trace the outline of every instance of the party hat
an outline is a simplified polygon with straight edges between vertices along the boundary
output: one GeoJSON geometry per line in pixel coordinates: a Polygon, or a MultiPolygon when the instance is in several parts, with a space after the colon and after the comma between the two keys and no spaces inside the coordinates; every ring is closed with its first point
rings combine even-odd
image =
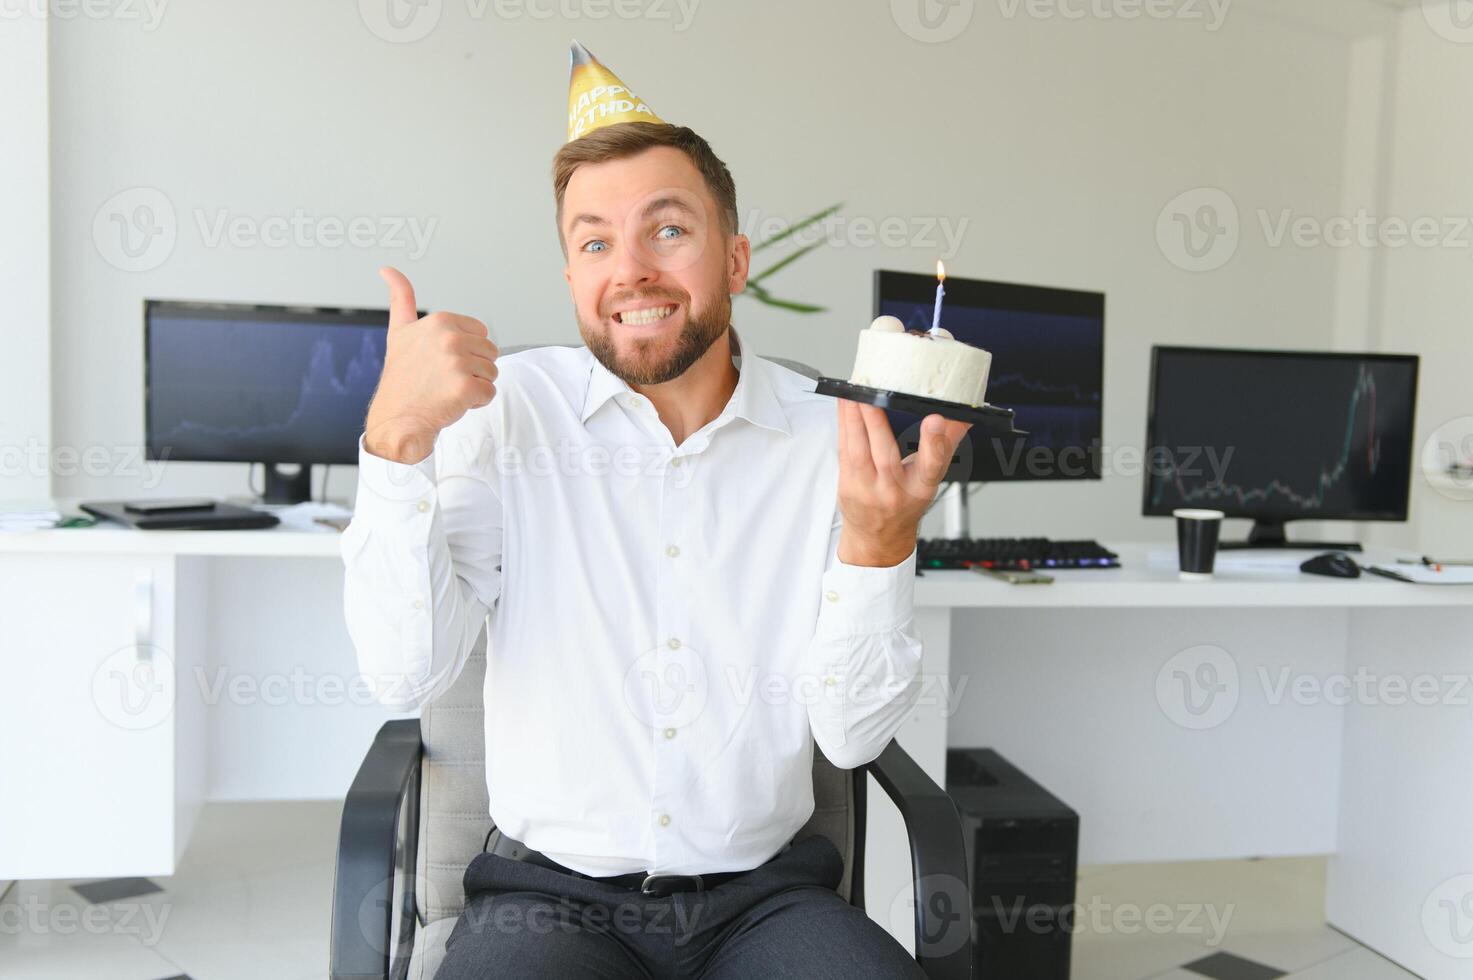
{"type": "Polygon", "coordinates": [[[619,123],[639,121],[657,123],[664,122],[622,82],[619,77],[602,64],[579,41],[573,40],[571,48],[571,71],[569,101],[568,141],[574,140],[598,128],[619,123]]]}

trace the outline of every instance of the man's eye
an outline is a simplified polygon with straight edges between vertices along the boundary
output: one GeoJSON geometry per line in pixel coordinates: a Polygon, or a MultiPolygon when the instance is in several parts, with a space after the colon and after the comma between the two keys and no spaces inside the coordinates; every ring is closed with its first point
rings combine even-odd
{"type": "Polygon", "coordinates": [[[663,225],[657,232],[656,237],[663,240],[671,240],[685,235],[685,229],[677,225],[663,225]]]}
{"type": "Polygon", "coordinates": [[[584,244],[580,250],[590,253],[596,253],[601,252],[607,249],[607,244],[601,240],[593,240],[584,244]]]}

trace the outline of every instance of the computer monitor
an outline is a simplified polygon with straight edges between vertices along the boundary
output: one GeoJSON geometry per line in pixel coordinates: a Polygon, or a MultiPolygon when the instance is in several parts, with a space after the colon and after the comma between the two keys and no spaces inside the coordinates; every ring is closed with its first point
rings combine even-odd
{"type": "Polygon", "coordinates": [[[145,304],[145,428],[148,459],[265,463],[264,501],[290,504],[311,498],[311,464],[356,464],[357,440],[384,364],[388,310],[280,306],[147,300],[145,304]],[[276,464],[300,464],[296,474],[280,473],[276,464]]]}
{"type": "Polygon", "coordinates": [[[1356,548],[1355,543],[1288,542],[1284,523],[1294,520],[1406,521],[1412,470],[1413,431],[1419,360],[1409,355],[1271,351],[1156,346],[1152,354],[1143,511],[1146,516],[1168,516],[1178,507],[1213,509],[1255,521],[1247,542],[1227,543],[1224,547],[1356,548]]]}
{"type": "MultiPolygon", "coordinates": [[[[986,349],[994,355],[985,399],[990,404],[1015,410],[1015,427],[1028,433],[1026,437],[964,437],[945,477],[952,482],[1100,480],[1105,296],[1099,293],[946,277],[941,323],[957,340],[986,349]]],[[[882,270],[875,274],[875,315],[894,315],[910,329],[931,328],[937,282],[935,276],[882,270]]],[[[920,416],[887,409],[903,455],[915,451],[919,443],[920,416]]]]}

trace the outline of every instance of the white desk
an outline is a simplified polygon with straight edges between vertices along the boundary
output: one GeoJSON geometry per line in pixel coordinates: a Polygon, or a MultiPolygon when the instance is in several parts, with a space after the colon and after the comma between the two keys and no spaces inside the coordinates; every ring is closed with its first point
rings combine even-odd
{"type": "MultiPolygon", "coordinates": [[[[1331,581],[1288,571],[1224,571],[1211,583],[1179,583],[1172,566],[1150,564],[1145,546],[1123,546],[1124,569],[1060,572],[1050,586],[1014,586],[965,572],[929,572],[917,581],[916,630],[926,645],[923,697],[899,739],[939,781],[947,744],[994,746],[1082,814],[1082,860],[1093,863],[1332,852],[1327,919],[1423,977],[1463,975],[1450,922],[1443,940],[1436,929],[1440,900],[1460,901],[1458,874],[1473,871],[1473,782],[1465,778],[1473,715],[1453,679],[1473,673],[1473,589],[1418,587],[1375,578],[1331,581]],[[1438,679],[1442,704],[1395,704],[1395,689],[1339,704],[1334,678],[1438,679]],[[1210,701],[1201,680],[1223,688],[1210,701]]],[[[0,786],[23,806],[0,808],[0,878],[170,874],[203,799],[340,797],[378,725],[392,714],[353,697],[354,655],[342,621],[338,535],[323,531],[155,532],[94,528],[0,535],[0,622],[5,622],[7,686],[0,695],[0,740],[33,749],[0,755],[0,786]],[[138,662],[140,648],[171,668],[174,710],[155,715],[142,685],[160,681],[138,662]]],[[[876,918],[908,937],[908,865],[894,807],[871,789],[867,905],[876,918]]]]}
{"type": "MultiPolygon", "coordinates": [[[[1081,813],[1081,862],[1100,863],[1333,853],[1327,892],[1327,921],[1426,978],[1467,977],[1469,962],[1445,955],[1449,949],[1472,955],[1441,903],[1471,901],[1473,862],[1473,783],[1465,775],[1473,728],[1473,587],[1412,586],[1373,576],[1344,580],[1302,575],[1295,566],[1312,552],[1222,556],[1224,564],[1278,558],[1280,569],[1222,570],[1211,583],[1179,582],[1170,545],[1114,545],[1126,566],[1119,570],[1057,571],[1054,585],[1014,586],[969,572],[929,572],[917,582],[917,629],[926,647],[923,671],[933,692],[900,733],[901,743],[939,780],[946,746],[993,746],[1081,813]]],[[[895,904],[896,935],[905,915],[903,863],[867,861],[867,905],[895,904]]],[[[897,832],[898,814],[873,786],[869,805],[881,835],[897,832]]],[[[1366,559],[1389,565],[1395,556],[1372,552],[1366,559]]]]}

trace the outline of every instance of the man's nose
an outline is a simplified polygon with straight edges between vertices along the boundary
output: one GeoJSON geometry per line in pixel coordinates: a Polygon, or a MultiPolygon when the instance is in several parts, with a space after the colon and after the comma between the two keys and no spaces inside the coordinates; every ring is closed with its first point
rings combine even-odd
{"type": "Polygon", "coordinates": [[[637,244],[620,250],[613,273],[613,285],[622,289],[636,288],[648,285],[656,280],[660,274],[651,254],[637,244]]]}

